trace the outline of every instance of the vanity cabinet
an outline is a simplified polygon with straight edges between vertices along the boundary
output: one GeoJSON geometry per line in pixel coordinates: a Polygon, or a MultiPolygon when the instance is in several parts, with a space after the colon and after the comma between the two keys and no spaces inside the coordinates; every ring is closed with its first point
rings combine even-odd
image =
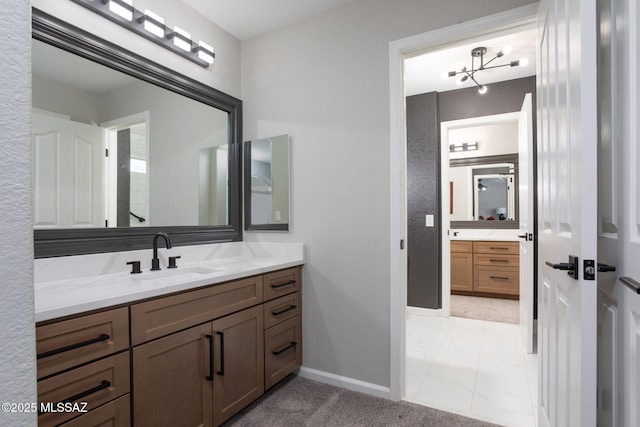
{"type": "Polygon", "coordinates": [[[268,389],[299,368],[302,363],[302,323],[301,318],[302,308],[300,286],[301,286],[300,269],[289,269],[265,275],[264,288],[265,302],[263,306],[265,322],[264,341],[265,369],[264,373],[265,381],[265,389],[268,389]]]}
{"type": "Polygon", "coordinates": [[[85,426],[102,425],[103,420],[112,420],[114,426],[130,426],[129,406],[130,376],[128,308],[119,308],[95,314],[39,325],[36,329],[36,335],[38,390],[38,425],[43,426],[55,426],[72,419],[64,425],[81,425],[85,426]],[[81,411],[60,410],[59,403],[74,406],[81,411]],[[48,407],[43,410],[42,404],[48,407]]]}
{"type": "Polygon", "coordinates": [[[451,289],[453,293],[468,295],[491,296],[507,298],[517,298],[519,294],[519,243],[510,241],[451,241],[451,289]]]}
{"type": "Polygon", "coordinates": [[[131,303],[127,306],[58,321],[50,321],[37,325],[38,375],[38,394],[40,402],[87,402],[87,413],[52,412],[39,415],[39,425],[75,427],[98,426],[218,426],[263,394],[265,389],[272,386],[299,367],[302,361],[301,300],[301,265],[281,270],[131,303]]]}

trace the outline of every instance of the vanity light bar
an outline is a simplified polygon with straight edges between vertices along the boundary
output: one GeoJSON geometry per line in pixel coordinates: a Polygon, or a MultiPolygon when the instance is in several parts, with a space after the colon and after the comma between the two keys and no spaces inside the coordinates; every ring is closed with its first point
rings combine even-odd
{"type": "Polygon", "coordinates": [[[71,0],[74,2],[96,13],[181,56],[205,68],[212,64],[215,57],[212,47],[203,42],[197,43],[193,42],[189,33],[175,26],[173,30],[168,29],[161,17],[148,10],[144,12],[135,9],[132,4],[133,0],[71,0]]]}
{"type": "Polygon", "coordinates": [[[478,145],[477,141],[472,143],[468,143],[450,144],[449,146],[450,152],[454,152],[473,151],[478,150],[478,145]]]}

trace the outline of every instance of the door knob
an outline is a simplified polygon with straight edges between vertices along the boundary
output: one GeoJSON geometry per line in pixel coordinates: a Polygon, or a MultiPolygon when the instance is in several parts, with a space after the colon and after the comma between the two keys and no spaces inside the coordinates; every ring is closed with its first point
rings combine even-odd
{"type": "Polygon", "coordinates": [[[569,263],[552,263],[548,261],[544,263],[554,269],[566,271],[568,275],[578,281],[578,257],[573,256],[569,255],[569,263]]]}
{"type": "Polygon", "coordinates": [[[640,294],[640,282],[637,281],[629,277],[620,277],[620,280],[628,287],[638,294],[640,294]]]}
{"type": "Polygon", "coordinates": [[[611,266],[606,264],[598,263],[597,266],[597,271],[600,272],[612,272],[616,271],[616,267],[615,266],[611,266]]]}
{"type": "Polygon", "coordinates": [[[525,240],[526,241],[533,241],[533,234],[531,233],[524,233],[526,234],[518,235],[518,237],[525,240]]]}

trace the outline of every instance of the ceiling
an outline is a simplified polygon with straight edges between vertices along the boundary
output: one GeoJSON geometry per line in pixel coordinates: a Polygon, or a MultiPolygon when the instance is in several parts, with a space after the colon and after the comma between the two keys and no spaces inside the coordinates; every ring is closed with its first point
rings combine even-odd
{"type": "MultiPolygon", "coordinates": [[[[462,62],[467,68],[471,68],[471,50],[476,47],[482,46],[487,48],[485,63],[507,44],[512,45],[512,52],[492,62],[490,66],[504,64],[525,57],[530,61],[526,67],[505,67],[489,70],[480,71],[475,76],[477,81],[481,84],[487,84],[535,75],[536,71],[536,32],[535,28],[511,34],[487,39],[476,39],[471,42],[434,51],[411,57],[405,60],[405,92],[407,96],[435,91],[440,92],[476,86],[469,78],[461,87],[456,83],[457,79],[452,77],[442,78],[442,73],[455,70],[456,63],[462,62]]],[[[477,69],[478,61],[474,61],[477,69]]]]}
{"type": "Polygon", "coordinates": [[[242,41],[246,40],[266,32],[274,30],[303,20],[318,14],[354,1],[355,0],[214,0],[181,0],[186,4],[242,41]]]}

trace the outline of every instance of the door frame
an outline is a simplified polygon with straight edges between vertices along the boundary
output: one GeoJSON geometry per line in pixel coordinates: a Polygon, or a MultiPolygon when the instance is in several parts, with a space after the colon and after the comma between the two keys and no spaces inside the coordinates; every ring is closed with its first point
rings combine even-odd
{"type": "Polygon", "coordinates": [[[397,401],[401,400],[404,396],[405,326],[405,313],[407,298],[407,253],[404,249],[407,236],[406,171],[406,121],[403,67],[405,56],[410,53],[424,50],[440,48],[468,39],[511,32],[516,28],[536,24],[538,6],[536,3],[500,13],[424,33],[390,42],[389,47],[390,105],[390,247],[390,398],[397,401]]]}
{"type": "MultiPolygon", "coordinates": [[[[441,230],[441,291],[442,299],[440,311],[440,317],[448,317],[450,314],[450,298],[451,294],[450,273],[450,238],[449,234],[450,226],[449,210],[450,196],[448,173],[449,165],[449,131],[457,129],[487,125],[506,123],[517,123],[519,119],[519,111],[486,116],[483,116],[442,122],[440,127],[441,147],[441,170],[440,174],[441,182],[441,205],[439,210],[441,230]]],[[[503,230],[514,232],[518,229],[503,230]]]]}

